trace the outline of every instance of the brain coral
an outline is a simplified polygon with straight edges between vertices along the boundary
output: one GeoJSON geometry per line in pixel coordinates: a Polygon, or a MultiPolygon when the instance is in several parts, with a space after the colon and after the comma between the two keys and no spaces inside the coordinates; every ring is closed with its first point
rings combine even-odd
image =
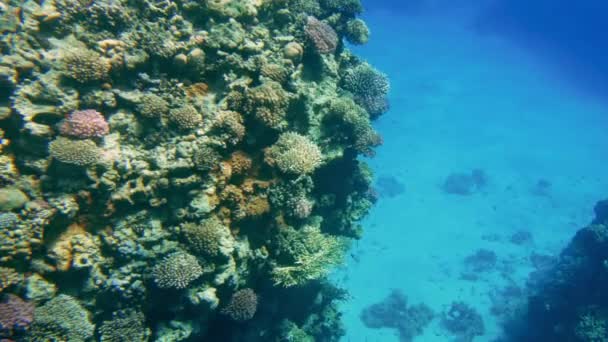
{"type": "Polygon", "coordinates": [[[59,161],[67,164],[71,164],[79,166],[87,166],[93,164],[99,160],[99,149],[93,141],[87,139],[85,140],[73,140],[63,137],[59,137],[49,143],[49,150],[51,157],[59,161]]]}
{"type": "Polygon", "coordinates": [[[169,116],[170,121],[177,127],[182,130],[189,130],[194,129],[198,127],[202,124],[202,117],[200,113],[193,106],[189,105],[184,105],[184,106],[171,110],[169,116]]]}
{"type": "Polygon", "coordinates": [[[90,110],[80,110],[72,112],[63,122],[60,128],[61,134],[81,139],[100,138],[109,133],[109,126],[103,115],[97,111],[89,109],[90,110]]]}
{"type": "Polygon", "coordinates": [[[87,341],[93,336],[94,326],[90,321],[90,313],[73,297],[65,294],[61,294],[34,310],[34,320],[31,326],[29,340],[36,342],[49,341],[67,341],[82,342],[87,341]]]}
{"type": "Polygon", "coordinates": [[[305,174],[310,173],[320,166],[323,160],[322,154],[318,146],[307,137],[293,132],[288,132],[280,135],[276,143],[266,150],[265,155],[265,159],[270,165],[274,165],[283,172],[293,174],[305,174]]]}
{"type": "Polygon", "coordinates": [[[61,59],[63,66],[63,74],[67,77],[81,83],[86,83],[104,80],[108,78],[110,70],[110,62],[95,52],[87,49],[79,49],[70,51],[64,54],[61,59]]]}
{"type": "Polygon", "coordinates": [[[322,54],[327,54],[335,52],[339,41],[338,35],[331,26],[323,22],[312,16],[308,16],[305,31],[309,39],[318,52],[322,54]]]}
{"type": "Polygon", "coordinates": [[[221,309],[222,313],[237,321],[245,321],[251,319],[255,315],[257,308],[258,303],[258,299],[256,294],[251,288],[245,288],[247,289],[242,289],[234,293],[228,305],[221,309]]]}
{"type": "Polygon", "coordinates": [[[203,270],[197,260],[194,256],[184,252],[176,252],[166,257],[158,264],[154,268],[152,273],[156,284],[161,288],[168,288],[183,289],[187,287],[190,283],[198,278],[203,274],[203,270]]]}

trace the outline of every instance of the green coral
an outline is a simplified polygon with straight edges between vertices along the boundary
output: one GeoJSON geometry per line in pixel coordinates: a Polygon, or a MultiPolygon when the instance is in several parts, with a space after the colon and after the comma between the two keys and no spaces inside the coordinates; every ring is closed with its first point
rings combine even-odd
{"type": "Polygon", "coordinates": [[[203,273],[203,269],[194,256],[184,252],[176,252],[166,257],[155,266],[152,273],[156,284],[161,288],[169,288],[182,289],[187,288],[189,284],[200,277],[203,273]]]}
{"type": "Polygon", "coordinates": [[[29,340],[33,342],[59,341],[72,342],[80,342],[88,341],[93,335],[95,326],[90,322],[90,313],[73,297],[65,294],[61,294],[46,303],[42,306],[36,308],[34,314],[34,320],[30,328],[29,340]]]}
{"type": "Polygon", "coordinates": [[[63,163],[81,166],[87,166],[95,163],[99,160],[100,154],[98,147],[93,141],[88,139],[82,140],[74,140],[63,137],[59,137],[49,143],[49,152],[51,157],[63,163]]]}
{"type": "Polygon", "coordinates": [[[125,310],[121,310],[113,313],[112,319],[108,321],[104,321],[98,331],[101,342],[147,342],[151,334],[150,329],[145,324],[145,318],[143,313],[130,309],[125,310]]]}
{"type": "Polygon", "coordinates": [[[311,226],[306,226],[298,230],[292,228],[288,228],[284,230],[279,238],[278,245],[279,252],[287,256],[288,262],[280,262],[274,266],[271,272],[271,276],[275,284],[285,287],[295,286],[304,284],[311,280],[322,278],[331,270],[331,268],[342,263],[344,253],[347,245],[343,239],[338,237],[322,233],[319,228],[311,226]]]}
{"type": "Polygon", "coordinates": [[[322,164],[323,158],[322,154],[318,146],[307,137],[293,132],[288,132],[280,135],[276,143],[266,150],[265,158],[268,163],[275,166],[283,172],[290,174],[304,174],[311,173],[322,164]]]}

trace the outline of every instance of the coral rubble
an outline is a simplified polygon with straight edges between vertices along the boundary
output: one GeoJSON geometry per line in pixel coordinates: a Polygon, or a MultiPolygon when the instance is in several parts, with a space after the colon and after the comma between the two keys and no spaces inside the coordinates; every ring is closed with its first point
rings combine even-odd
{"type": "Polygon", "coordinates": [[[14,312],[13,320],[3,320],[0,338],[36,341],[128,341],[261,340],[337,341],[343,333],[336,305],[346,296],[325,280],[330,269],[341,262],[349,241],[361,235],[360,221],[374,202],[371,171],[357,156],[370,156],[382,140],[370,122],[388,109],[386,98],[389,86],[386,76],[352,54],[342,40],[361,45],[369,40],[369,28],[358,16],[362,11],[360,0],[94,0],[8,1],[2,3],[0,50],[0,283],[1,312],[14,312]]]}

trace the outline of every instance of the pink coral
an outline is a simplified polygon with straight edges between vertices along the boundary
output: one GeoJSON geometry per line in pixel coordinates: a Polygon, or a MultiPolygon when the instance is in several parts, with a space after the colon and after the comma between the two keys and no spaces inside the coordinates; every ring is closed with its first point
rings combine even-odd
{"type": "Polygon", "coordinates": [[[319,53],[323,54],[332,53],[336,50],[339,40],[338,36],[334,30],[331,26],[323,22],[312,16],[307,17],[307,23],[305,29],[306,33],[316,48],[319,53]]]}
{"type": "Polygon", "coordinates": [[[72,112],[63,122],[60,128],[61,134],[81,139],[100,138],[109,133],[109,126],[106,120],[102,114],[95,110],[87,109],[89,110],[81,110],[72,112]]]}

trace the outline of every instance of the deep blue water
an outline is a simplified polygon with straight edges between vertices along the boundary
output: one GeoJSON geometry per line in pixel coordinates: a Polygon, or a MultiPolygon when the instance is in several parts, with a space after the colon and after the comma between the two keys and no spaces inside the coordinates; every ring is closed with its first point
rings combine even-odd
{"type": "Polygon", "coordinates": [[[542,267],[543,258],[558,255],[579,228],[591,222],[594,203],[605,196],[608,168],[605,158],[608,122],[608,39],[607,3],[598,1],[561,2],[551,1],[465,1],[418,0],[414,1],[367,1],[365,19],[373,33],[370,43],[354,50],[390,77],[392,84],[390,96],[391,110],[376,123],[386,142],[370,162],[376,173],[381,200],[364,223],[366,231],[364,237],[355,247],[347,266],[336,274],[338,281],[350,290],[354,298],[346,306],[347,341],[398,341],[397,330],[369,328],[361,319],[362,310],[385,299],[393,289],[399,289],[411,304],[425,303],[438,315],[415,341],[449,341],[456,337],[439,322],[454,301],[464,302],[481,315],[485,330],[473,341],[491,341],[502,334],[507,292],[517,298],[517,289],[524,289],[530,273],[542,267]],[[473,170],[483,170],[484,182],[478,186],[474,183],[465,191],[446,191],[446,180],[455,175],[466,180],[473,170]],[[472,267],[470,261],[488,251],[494,254],[495,260],[487,267],[472,267]]]}

